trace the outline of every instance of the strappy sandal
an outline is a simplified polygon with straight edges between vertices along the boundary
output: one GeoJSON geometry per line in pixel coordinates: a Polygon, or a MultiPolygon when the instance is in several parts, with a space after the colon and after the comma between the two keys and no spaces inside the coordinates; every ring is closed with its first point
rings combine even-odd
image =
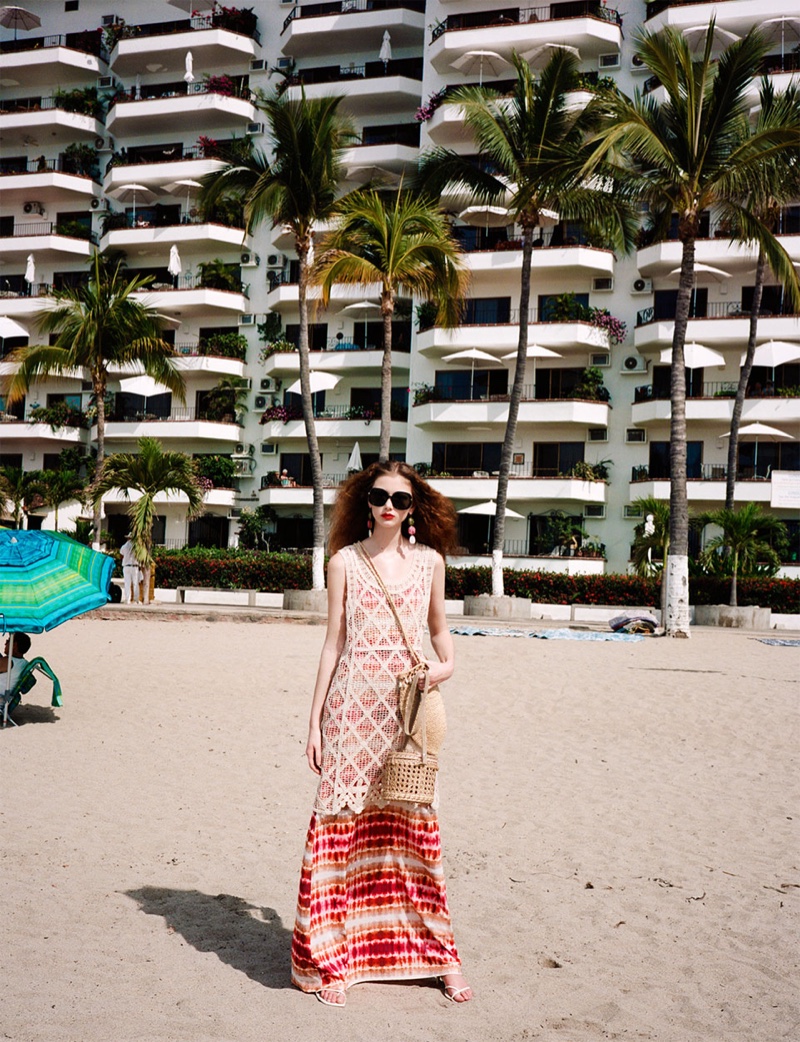
{"type": "Polygon", "coordinates": [[[439,977],[438,980],[443,988],[445,998],[457,1004],[457,997],[472,990],[470,984],[459,988],[453,985],[445,984],[444,977],[439,977]]]}
{"type": "Polygon", "coordinates": [[[346,987],[342,984],[332,984],[334,985],[325,986],[315,993],[317,999],[323,1004],[343,1009],[346,1004],[346,987]],[[331,1001],[323,997],[323,993],[330,993],[336,995],[341,995],[344,1001],[331,1001]]]}

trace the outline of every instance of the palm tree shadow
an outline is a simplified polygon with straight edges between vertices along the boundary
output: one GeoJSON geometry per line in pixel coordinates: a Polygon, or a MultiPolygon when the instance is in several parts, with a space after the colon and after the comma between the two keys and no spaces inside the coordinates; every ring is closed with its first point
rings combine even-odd
{"type": "Polygon", "coordinates": [[[289,969],[292,933],[284,927],[278,913],[270,908],[257,908],[238,897],[224,894],[213,896],[194,890],[179,890],[156,887],[144,887],[124,892],[136,901],[146,914],[161,916],[171,931],[177,932],[198,951],[215,953],[223,961],[265,987],[279,989],[290,988],[289,969]]]}

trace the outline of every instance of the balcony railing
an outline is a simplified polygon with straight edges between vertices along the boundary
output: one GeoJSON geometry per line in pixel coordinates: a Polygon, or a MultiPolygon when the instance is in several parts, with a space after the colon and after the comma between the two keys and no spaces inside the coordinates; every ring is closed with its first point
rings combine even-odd
{"type": "Polygon", "coordinates": [[[646,4],[646,11],[645,20],[649,19],[664,11],[672,7],[676,7],[703,4],[717,2],[717,0],[653,0],[646,4]]]}
{"type": "Polygon", "coordinates": [[[350,63],[346,65],[336,65],[297,69],[286,79],[289,86],[339,82],[348,82],[354,80],[380,78],[388,75],[405,77],[416,80],[423,80],[423,59],[418,58],[393,59],[385,63],[381,61],[370,61],[363,64],[350,63]]]}
{"type": "MultiPolygon", "coordinates": [[[[510,391],[499,394],[493,394],[478,388],[473,388],[471,393],[465,394],[462,388],[439,387],[433,387],[424,395],[420,401],[415,401],[415,405],[426,404],[430,402],[444,402],[461,403],[482,402],[508,402],[510,398],[510,391]]],[[[523,385],[521,401],[526,402],[534,402],[539,403],[568,401],[597,402],[608,404],[608,398],[599,397],[592,398],[573,390],[547,396],[537,395],[536,384],[523,385]]]]}
{"type": "Polygon", "coordinates": [[[162,214],[156,213],[155,217],[151,216],[153,207],[142,207],[146,214],[138,210],[134,218],[134,213],[116,213],[111,215],[113,219],[106,221],[103,228],[103,235],[119,230],[157,228],[199,225],[216,225],[239,229],[244,229],[243,217],[240,223],[225,221],[215,217],[206,217],[194,210],[187,211],[183,210],[176,214],[162,214]]]}
{"type": "Polygon", "coordinates": [[[0,239],[33,236],[58,235],[64,237],[85,240],[97,245],[98,240],[96,234],[89,229],[79,225],[75,221],[61,224],[44,221],[21,224],[15,224],[12,230],[6,232],[0,231],[0,239]]]}
{"type": "MultiPolygon", "coordinates": [[[[243,294],[245,298],[249,296],[249,284],[242,282],[235,287],[229,284],[211,284],[204,282],[201,275],[186,274],[175,277],[170,281],[157,281],[149,284],[141,292],[167,292],[197,289],[211,289],[219,291],[243,294]]],[[[131,276],[136,274],[135,270],[131,270],[127,273],[131,276]]]]}
{"type": "Polygon", "coordinates": [[[117,423],[162,422],[178,422],[199,421],[225,423],[229,425],[233,424],[234,420],[221,420],[215,415],[209,415],[209,411],[192,407],[172,408],[168,414],[149,413],[145,410],[125,411],[111,411],[106,418],[108,422],[117,423]]]}
{"type": "Polygon", "coordinates": [[[104,47],[101,33],[94,31],[82,31],[73,33],[49,35],[44,37],[27,37],[0,42],[0,53],[14,53],[53,48],[62,47],[94,55],[107,61],[107,54],[104,47]]]}
{"type": "Polygon", "coordinates": [[[70,162],[69,158],[60,157],[56,159],[47,159],[41,157],[33,160],[27,160],[23,158],[0,159],[0,176],[54,172],[60,172],[82,177],[89,177],[85,172],[76,170],[74,161],[70,162]]]}
{"type": "Polygon", "coordinates": [[[22,112],[47,111],[58,109],[80,115],[86,115],[96,119],[102,118],[103,107],[102,102],[92,98],[76,103],[70,99],[62,96],[32,96],[21,98],[0,100],[0,114],[16,114],[22,112]]]}
{"type": "Polygon", "coordinates": [[[249,12],[230,9],[212,13],[199,12],[190,18],[171,21],[125,26],[117,41],[139,37],[163,36],[179,33],[200,31],[214,28],[223,29],[248,37],[260,44],[260,35],[256,27],[258,19],[249,12]]]}
{"type": "Polygon", "coordinates": [[[295,7],[284,21],[282,31],[284,33],[293,20],[300,18],[318,17],[328,15],[351,14],[362,13],[366,11],[377,11],[395,9],[404,9],[424,13],[425,9],[425,0],[334,0],[334,2],[313,3],[295,7]]]}
{"type": "MultiPolygon", "coordinates": [[[[727,464],[719,464],[701,463],[687,466],[687,480],[700,481],[727,481],[727,464]]],[[[659,480],[664,481],[670,481],[669,469],[664,467],[651,467],[647,465],[637,465],[632,467],[631,482],[638,482],[659,480]]],[[[750,466],[738,467],[736,481],[765,481],[769,479],[771,466],[765,462],[757,467],[750,466]]]]}
{"type": "Polygon", "coordinates": [[[230,90],[214,86],[210,87],[206,82],[185,83],[181,81],[142,86],[137,93],[135,87],[125,91],[118,91],[112,100],[111,105],[123,104],[133,102],[144,102],[175,98],[201,94],[216,94],[223,97],[231,97],[246,100],[252,103],[256,98],[246,82],[235,82],[234,89],[230,90]]]}
{"type": "Polygon", "coordinates": [[[0,278],[0,298],[10,299],[15,298],[42,297],[51,295],[53,291],[52,283],[37,283],[29,284],[24,282],[23,276],[17,275],[10,278],[0,278]],[[21,281],[25,285],[20,285],[21,281]]]}
{"type": "MultiPolygon", "coordinates": [[[[711,302],[705,303],[698,301],[695,307],[690,309],[689,319],[749,318],[751,312],[743,306],[741,302],[734,301],[726,302],[711,302]]],[[[657,314],[654,305],[637,311],[636,328],[658,321],[669,322],[674,322],[674,314],[657,314]]],[[[760,317],[796,317],[798,313],[792,307],[787,300],[780,310],[761,309],[759,313],[760,317]]]]}
{"type": "Polygon", "coordinates": [[[527,8],[504,8],[466,14],[450,15],[432,29],[431,43],[439,38],[443,33],[454,30],[469,29],[591,17],[622,26],[622,20],[617,10],[605,7],[591,0],[570,0],[572,1],[527,8]]]}

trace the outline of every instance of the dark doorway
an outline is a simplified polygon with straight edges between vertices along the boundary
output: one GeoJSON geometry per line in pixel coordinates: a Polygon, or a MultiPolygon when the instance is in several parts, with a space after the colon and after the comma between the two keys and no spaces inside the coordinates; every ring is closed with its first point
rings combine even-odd
{"type": "Polygon", "coordinates": [[[228,544],[229,522],[227,518],[216,515],[207,514],[189,523],[189,530],[188,547],[226,548],[228,544]]]}

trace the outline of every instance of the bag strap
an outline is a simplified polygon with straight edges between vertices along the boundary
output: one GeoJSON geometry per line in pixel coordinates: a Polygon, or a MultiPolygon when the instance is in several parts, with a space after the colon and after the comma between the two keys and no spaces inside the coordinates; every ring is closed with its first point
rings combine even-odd
{"type": "MultiPolygon", "coordinates": [[[[419,655],[410,640],[394,601],[369,554],[365,550],[363,544],[359,542],[356,546],[359,553],[368,566],[378,583],[394,615],[404,639],[412,656],[413,664],[411,668],[403,673],[398,675],[397,682],[419,672],[424,672],[424,684],[420,694],[419,712],[421,723],[422,739],[421,743],[423,764],[427,762],[427,743],[426,710],[427,697],[429,686],[429,666],[419,655]]],[[[412,699],[408,699],[404,711],[403,728],[407,737],[411,737],[412,727],[412,719],[415,715],[412,699]]]]}

